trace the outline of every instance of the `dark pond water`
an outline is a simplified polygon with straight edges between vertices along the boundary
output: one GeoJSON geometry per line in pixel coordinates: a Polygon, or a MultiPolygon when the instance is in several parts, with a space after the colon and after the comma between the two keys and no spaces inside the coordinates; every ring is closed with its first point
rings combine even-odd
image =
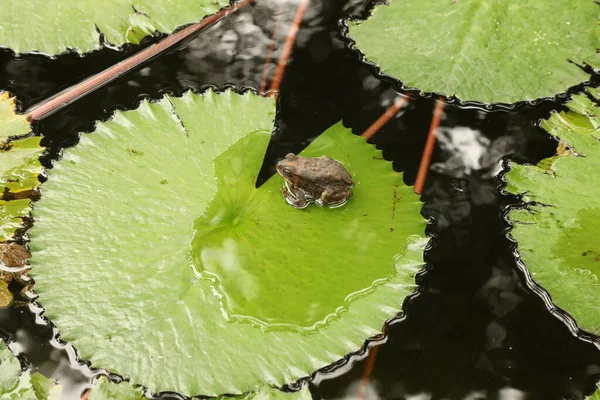
{"type": "MultiPolygon", "coordinates": [[[[356,398],[373,399],[429,400],[434,399],[585,399],[600,379],[600,350],[588,337],[577,337],[562,317],[551,314],[541,297],[527,284],[525,271],[516,261],[513,244],[506,236],[507,223],[503,217],[507,206],[520,204],[518,198],[501,195],[503,158],[509,156],[521,162],[534,163],[553,154],[557,143],[537,126],[537,121],[562,107],[569,94],[509,108],[457,103],[447,104],[423,197],[423,215],[431,220],[427,233],[435,237],[425,256],[429,266],[418,277],[419,293],[405,302],[405,314],[388,325],[385,338],[371,346],[371,351],[355,355],[311,375],[310,386],[314,399],[356,398]],[[359,389],[366,369],[371,370],[367,385],[359,389]]],[[[165,92],[178,94],[189,88],[201,92],[209,86],[259,87],[276,15],[280,14],[280,33],[287,32],[297,3],[286,3],[280,9],[276,0],[262,0],[255,6],[246,8],[199,35],[196,39],[150,62],[33,126],[35,133],[45,136],[42,143],[50,148],[44,160],[48,167],[64,147],[76,145],[79,132],[93,131],[94,121],[109,119],[115,109],[134,109],[142,98],[158,99],[165,92]]],[[[259,178],[262,183],[275,172],[274,164],[288,152],[298,152],[328,127],[341,119],[358,135],[386,110],[402,87],[401,83],[378,75],[374,67],[362,62],[359,53],[351,48],[338,21],[344,16],[364,17],[372,4],[361,0],[312,1],[298,36],[293,56],[284,76],[274,134],[259,178]]],[[[16,56],[8,50],[0,50],[0,88],[14,93],[22,110],[156,42],[157,37],[119,51],[108,48],[85,56],[65,54],[52,59],[39,55],[16,56]]],[[[94,372],[82,361],[78,361],[73,348],[56,340],[56,330],[39,317],[41,309],[34,305],[0,310],[0,331],[25,364],[61,381],[74,400],[90,381],[94,372]]],[[[413,185],[435,103],[430,97],[415,93],[408,108],[371,139],[398,171],[405,171],[405,182],[413,185]]],[[[592,87],[600,84],[599,76],[590,76],[592,87]]],[[[277,39],[279,49],[285,37],[281,33],[277,39]]],[[[163,394],[161,398],[181,398],[174,394],[163,394]]],[[[274,62],[268,64],[270,77],[274,70],[274,62]]],[[[21,287],[12,283],[16,295],[21,287]]],[[[570,92],[583,90],[583,84],[570,92]]]]}

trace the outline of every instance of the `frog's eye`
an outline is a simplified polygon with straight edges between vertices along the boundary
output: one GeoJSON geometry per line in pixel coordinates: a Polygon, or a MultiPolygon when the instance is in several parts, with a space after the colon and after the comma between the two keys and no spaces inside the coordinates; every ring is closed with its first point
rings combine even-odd
{"type": "Polygon", "coordinates": [[[284,175],[288,176],[292,176],[293,174],[293,173],[292,169],[288,168],[289,167],[284,167],[282,170],[284,174],[284,175]]]}

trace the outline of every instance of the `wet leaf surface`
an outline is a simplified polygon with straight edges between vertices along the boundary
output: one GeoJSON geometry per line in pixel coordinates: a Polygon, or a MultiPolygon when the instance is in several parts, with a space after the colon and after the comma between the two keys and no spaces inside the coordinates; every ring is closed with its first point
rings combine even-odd
{"type": "Polygon", "coordinates": [[[474,100],[489,103],[498,102],[511,103],[556,95],[590,77],[568,59],[580,64],[586,62],[598,68],[600,64],[600,57],[595,50],[600,47],[599,8],[592,0],[561,0],[557,1],[533,0],[516,2],[477,0],[461,0],[457,1],[439,0],[425,2],[416,0],[391,0],[390,4],[376,6],[370,18],[363,22],[350,24],[350,36],[367,59],[379,65],[383,73],[396,77],[404,83],[426,92],[437,92],[446,95],[455,95],[462,100],[474,100]]]}
{"type": "MultiPolygon", "coordinates": [[[[313,157],[328,155],[348,168],[355,183],[352,198],[343,206],[336,208],[310,206],[303,210],[294,209],[284,201],[280,191],[285,181],[277,174],[259,189],[253,187],[259,170],[253,166],[261,165],[269,135],[251,135],[239,141],[215,161],[219,190],[205,213],[196,221],[193,254],[198,273],[211,281],[218,292],[223,313],[235,320],[250,321],[271,328],[276,326],[300,329],[311,329],[343,315],[354,300],[370,294],[378,287],[404,282],[409,287],[413,285],[414,269],[403,269],[402,257],[410,237],[423,232],[424,226],[420,211],[422,204],[411,188],[402,182],[402,175],[394,172],[376,149],[338,123],[319,136],[301,155],[313,157]]],[[[376,303],[385,299],[378,296],[376,303]]]]}
{"type": "Polygon", "coordinates": [[[15,114],[15,106],[14,99],[9,97],[8,93],[4,92],[0,92],[0,121],[2,122],[0,125],[0,149],[5,149],[7,142],[9,136],[17,136],[25,134],[30,131],[30,126],[23,116],[15,114]]]}
{"type": "Polygon", "coordinates": [[[137,43],[144,37],[157,31],[165,33],[169,33],[179,26],[200,21],[204,16],[215,12],[229,3],[222,0],[187,0],[174,2],[115,0],[101,2],[89,0],[66,4],[53,4],[42,1],[34,1],[17,4],[8,0],[2,0],[3,11],[0,15],[0,45],[10,48],[17,53],[38,52],[54,55],[71,49],[83,53],[101,48],[100,32],[109,44],[120,46],[126,43],[137,43]]]}
{"type": "MultiPolygon", "coordinates": [[[[554,114],[542,123],[543,128],[560,140],[559,154],[537,166],[524,166],[513,163],[507,178],[507,190],[513,193],[522,194],[524,201],[528,202],[527,208],[511,210],[509,218],[514,224],[511,234],[517,240],[519,253],[535,281],[550,293],[553,303],[573,316],[580,328],[600,334],[600,307],[596,299],[600,293],[600,245],[597,239],[600,234],[600,143],[600,110],[589,98],[578,94],[570,104],[570,110],[554,114]],[[570,148],[571,152],[564,152],[563,147],[570,148]]],[[[598,91],[589,89],[591,93],[598,99],[598,91]]]]}
{"type": "Polygon", "coordinates": [[[243,97],[228,91],[219,96],[211,92],[198,96],[189,93],[180,98],[167,98],[156,104],[144,102],[137,111],[116,114],[111,122],[98,124],[96,132],[82,138],[77,148],[67,151],[51,172],[35,211],[36,226],[31,232],[32,266],[40,301],[64,337],[97,367],[109,368],[155,391],[174,391],[187,394],[245,393],[261,385],[281,385],[307,375],[359,349],[365,339],[380,332],[383,322],[399,313],[403,300],[415,288],[414,275],[422,266],[424,220],[420,215],[419,198],[408,190],[386,161],[372,158],[379,153],[337,124],[305,150],[310,154],[332,153],[345,162],[358,179],[355,198],[342,208],[296,210],[285,203],[279,191],[282,181],[277,175],[256,191],[253,186],[270,136],[273,117],[273,101],[246,93],[243,97]],[[285,311],[289,308],[294,327],[234,321],[222,312],[223,300],[213,281],[198,274],[198,246],[211,245],[213,256],[230,244],[265,257],[231,253],[219,265],[233,268],[217,271],[225,292],[237,301],[238,309],[253,317],[288,322],[285,311]],[[364,291],[347,305],[341,289],[332,289],[332,281],[345,286],[346,295],[364,291]],[[242,302],[245,290],[257,290],[258,305],[242,302]],[[205,232],[207,221],[199,222],[198,217],[222,224],[220,232],[205,232]],[[364,228],[356,217],[344,223],[344,215],[368,214],[364,228]],[[364,264],[363,253],[369,253],[384,265],[364,264]],[[354,246],[355,261],[344,258],[346,250],[341,244],[354,246]],[[372,240],[385,227],[385,246],[372,240]],[[389,186],[375,189],[364,177],[389,186]],[[327,321],[309,332],[303,332],[315,321],[327,321]],[[310,234],[323,239],[321,244],[302,236],[310,234]],[[307,286],[304,275],[309,283],[321,287],[316,292],[307,286]],[[369,276],[358,283],[348,277],[369,276]],[[288,304],[297,292],[297,306],[288,304]],[[277,275],[277,280],[268,279],[270,273],[277,275]],[[271,210],[277,218],[267,219],[271,210]],[[380,283],[372,290],[373,279],[380,283]],[[302,287],[310,296],[297,291],[302,287]]]}
{"type": "Polygon", "coordinates": [[[15,232],[22,224],[22,220],[30,211],[30,198],[34,195],[34,191],[39,185],[38,177],[43,169],[39,161],[39,157],[44,149],[40,145],[40,137],[33,137],[9,140],[9,137],[21,136],[29,132],[30,126],[23,116],[15,114],[14,107],[14,100],[4,93],[0,95],[0,243],[12,238],[15,232]]]}

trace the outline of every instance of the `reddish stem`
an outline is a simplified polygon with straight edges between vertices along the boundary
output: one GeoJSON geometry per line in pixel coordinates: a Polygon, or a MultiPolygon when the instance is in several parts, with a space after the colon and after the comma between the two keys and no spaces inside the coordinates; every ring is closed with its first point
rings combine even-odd
{"type": "Polygon", "coordinates": [[[270,92],[277,93],[279,89],[283,75],[297,35],[301,23],[305,12],[309,4],[309,0],[300,0],[296,14],[288,32],[285,43],[278,61],[278,65],[271,83],[270,92]]]}
{"type": "Polygon", "coordinates": [[[429,168],[432,154],[436,140],[436,131],[439,125],[445,103],[444,99],[439,99],[436,103],[430,127],[424,149],[415,183],[414,192],[419,195],[422,193],[423,188],[429,168]]]}
{"type": "Polygon", "coordinates": [[[27,111],[26,118],[29,122],[41,119],[50,115],[82,97],[105,85],[129,71],[145,62],[194,34],[201,31],[217,22],[226,16],[236,11],[242,7],[254,2],[253,0],[242,0],[242,1],[222,10],[217,13],[207,17],[198,23],[189,26],[169,36],[149,47],[89,78],[64,90],[39,104],[32,107],[27,111]]]}
{"type": "Polygon", "coordinates": [[[81,400],[88,400],[89,398],[90,393],[91,395],[91,389],[87,388],[81,396],[81,400]]]}
{"type": "Polygon", "coordinates": [[[400,96],[395,100],[394,104],[387,109],[372,125],[363,132],[361,136],[366,138],[366,141],[370,139],[392,118],[397,114],[399,110],[405,106],[408,102],[410,98],[409,96],[400,96]]]}
{"type": "Polygon", "coordinates": [[[376,357],[380,346],[375,346],[369,349],[369,354],[366,361],[361,379],[360,384],[356,398],[359,400],[363,400],[365,397],[369,382],[370,377],[374,368],[376,357]]]}
{"type": "Polygon", "coordinates": [[[280,20],[283,9],[284,0],[280,0],[278,3],[272,37],[271,42],[269,46],[265,64],[263,69],[263,73],[259,90],[259,94],[265,95],[265,93],[269,67],[274,49],[279,28],[280,20]]]}

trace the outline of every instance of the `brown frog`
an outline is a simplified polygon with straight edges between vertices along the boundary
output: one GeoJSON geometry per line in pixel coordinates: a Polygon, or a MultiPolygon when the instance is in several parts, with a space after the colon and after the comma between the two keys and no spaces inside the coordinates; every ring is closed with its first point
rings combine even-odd
{"type": "Polygon", "coordinates": [[[276,166],[277,171],[285,179],[285,187],[281,189],[283,196],[287,203],[298,209],[303,209],[313,202],[320,206],[327,205],[333,207],[341,206],[349,199],[352,193],[350,189],[354,186],[354,182],[346,169],[338,162],[327,156],[314,158],[299,156],[289,153],[276,166]]]}

